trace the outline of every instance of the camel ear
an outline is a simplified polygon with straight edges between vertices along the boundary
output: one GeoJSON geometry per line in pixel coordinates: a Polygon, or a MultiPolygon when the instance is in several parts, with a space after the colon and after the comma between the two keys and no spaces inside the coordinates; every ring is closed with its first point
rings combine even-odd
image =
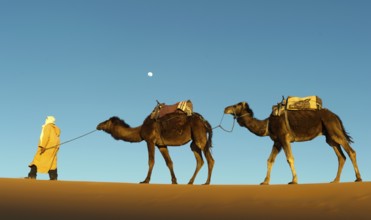
{"type": "Polygon", "coordinates": [[[247,103],[246,102],[242,102],[243,109],[244,108],[248,107],[247,106],[247,103]]]}

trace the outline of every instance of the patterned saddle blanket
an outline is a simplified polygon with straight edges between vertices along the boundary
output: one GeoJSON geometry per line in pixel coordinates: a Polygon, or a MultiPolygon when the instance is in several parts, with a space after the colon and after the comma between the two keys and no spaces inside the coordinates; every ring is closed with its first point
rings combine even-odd
{"type": "Polygon", "coordinates": [[[152,112],[150,118],[152,119],[156,119],[161,118],[166,115],[170,113],[177,112],[182,112],[186,114],[188,115],[186,116],[191,116],[193,112],[193,105],[191,101],[189,100],[187,100],[185,101],[178,102],[172,105],[167,105],[164,103],[159,103],[159,101],[157,105],[152,112]]]}
{"type": "Polygon", "coordinates": [[[288,96],[285,100],[283,96],[283,98],[281,102],[276,105],[272,106],[272,114],[276,116],[279,116],[285,110],[318,110],[322,109],[322,100],[317,96],[298,97],[292,96],[288,96]]]}

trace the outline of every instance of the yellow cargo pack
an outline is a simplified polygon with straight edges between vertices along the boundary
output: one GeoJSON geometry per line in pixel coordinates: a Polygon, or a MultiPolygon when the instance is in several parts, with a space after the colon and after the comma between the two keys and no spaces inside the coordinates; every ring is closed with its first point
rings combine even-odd
{"type": "Polygon", "coordinates": [[[286,109],[289,110],[317,110],[322,108],[322,100],[317,96],[298,97],[292,96],[288,96],[286,102],[286,109]]]}

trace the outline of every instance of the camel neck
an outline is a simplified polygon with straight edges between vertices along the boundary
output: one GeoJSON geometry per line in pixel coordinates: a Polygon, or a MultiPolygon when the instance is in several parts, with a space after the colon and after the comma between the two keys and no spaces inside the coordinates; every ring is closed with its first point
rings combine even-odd
{"type": "Polygon", "coordinates": [[[237,118],[237,122],[238,122],[240,126],[245,127],[251,132],[258,136],[265,136],[269,135],[268,128],[268,119],[260,120],[255,118],[248,115],[241,115],[241,116],[237,118]]]}
{"type": "Polygon", "coordinates": [[[129,142],[141,142],[142,140],[141,135],[140,137],[141,126],[133,128],[129,127],[119,126],[118,125],[114,127],[111,132],[112,137],[118,140],[123,140],[129,142]]]}

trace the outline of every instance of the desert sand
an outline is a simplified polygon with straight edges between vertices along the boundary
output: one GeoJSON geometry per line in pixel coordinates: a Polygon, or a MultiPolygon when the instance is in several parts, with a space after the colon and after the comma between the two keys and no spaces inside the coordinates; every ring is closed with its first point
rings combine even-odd
{"type": "Polygon", "coordinates": [[[146,184],[60,181],[35,180],[0,178],[0,219],[8,220],[17,219],[105,219],[109,220],[118,219],[317,219],[371,219],[371,182],[355,183],[282,185],[271,185],[267,186],[253,185],[191,185],[146,184]]]}

